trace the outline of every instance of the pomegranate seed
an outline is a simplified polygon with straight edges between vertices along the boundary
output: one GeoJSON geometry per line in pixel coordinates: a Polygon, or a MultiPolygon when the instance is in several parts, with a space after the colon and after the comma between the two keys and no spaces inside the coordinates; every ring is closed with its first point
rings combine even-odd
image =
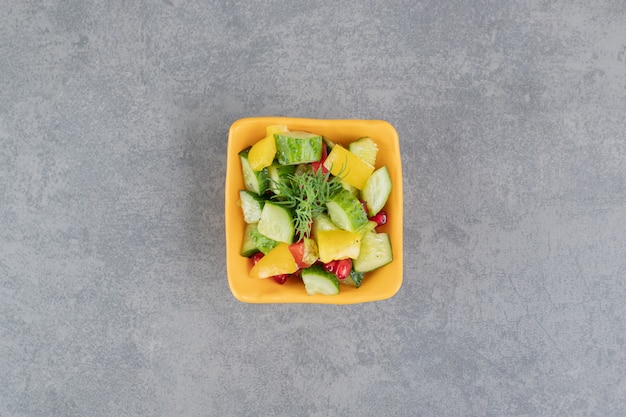
{"type": "Polygon", "coordinates": [[[369,219],[377,223],[378,227],[379,226],[386,224],[387,220],[387,213],[383,210],[382,210],[374,216],[369,219]]]}
{"type": "Polygon", "coordinates": [[[253,254],[250,258],[252,265],[256,265],[259,261],[265,255],[261,252],[256,252],[258,253],[253,254]]]}
{"type": "Polygon", "coordinates": [[[282,275],[277,275],[273,277],[275,281],[279,284],[284,284],[287,280],[289,276],[288,274],[280,274],[282,275]]]}
{"type": "Polygon", "coordinates": [[[335,273],[338,278],[338,279],[342,280],[348,277],[351,271],[352,265],[352,261],[349,259],[346,259],[338,261],[335,273]]]}
{"type": "Polygon", "coordinates": [[[335,273],[337,266],[338,262],[336,259],[325,264],[324,265],[324,269],[329,272],[334,273],[335,273]]]}

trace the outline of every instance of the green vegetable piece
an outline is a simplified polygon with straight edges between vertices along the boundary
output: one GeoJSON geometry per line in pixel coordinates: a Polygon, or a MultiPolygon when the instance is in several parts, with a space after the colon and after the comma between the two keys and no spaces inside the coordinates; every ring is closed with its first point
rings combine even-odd
{"type": "Polygon", "coordinates": [[[244,236],[241,249],[240,251],[240,255],[245,257],[249,257],[260,250],[257,245],[253,235],[257,230],[257,224],[246,224],[244,231],[244,236]]]}
{"type": "Polygon", "coordinates": [[[322,154],[322,136],[311,133],[302,131],[292,131],[294,132],[275,133],[274,137],[276,141],[277,157],[279,163],[283,165],[294,165],[319,161],[322,154]]]}
{"type": "Polygon", "coordinates": [[[352,194],[357,197],[359,196],[359,191],[357,188],[343,180],[341,180],[341,182],[342,186],[352,194]]]}
{"type": "Polygon", "coordinates": [[[359,272],[352,269],[348,277],[340,281],[341,284],[358,288],[360,287],[365,274],[363,272],[359,272]]]}
{"type": "Polygon", "coordinates": [[[289,176],[293,174],[296,168],[292,165],[281,165],[277,163],[274,163],[268,167],[268,172],[270,180],[269,189],[279,196],[280,192],[279,187],[280,189],[279,183],[283,183],[288,180],[289,176]]]}
{"type": "Polygon", "coordinates": [[[327,147],[327,152],[329,153],[336,144],[336,143],[332,141],[326,137],[321,138],[326,145],[327,147]]]}
{"type": "Polygon", "coordinates": [[[358,272],[368,272],[374,270],[392,262],[393,258],[392,249],[388,233],[379,233],[371,232],[362,237],[359,257],[353,261],[353,269],[358,272]]]}
{"type": "Polygon", "coordinates": [[[289,244],[293,242],[295,231],[291,211],[285,207],[268,201],[264,205],[258,225],[259,232],[271,239],[289,244]]]}
{"type": "Polygon", "coordinates": [[[339,294],[339,281],[335,275],[327,271],[320,265],[316,265],[303,269],[301,273],[305,288],[308,295],[320,294],[325,295],[334,295],[339,294]]]}
{"type": "MultiPolygon", "coordinates": [[[[257,224],[253,226],[255,227],[250,231],[250,236],[252,240],[258,251],[262,252],[264,254],[268,253],[275,247],[280,243],[272,239],[271,239],[259,232],[257,224]]],[[[249,255],[250,257],[254,252],[249,255]]]]}
{"type": "Polygon", "coordinates": [[[294,176],[308,175],[313,173],[312,165],[310,164],[298,164],[295,169],[294,174],[294,176]]]}
{"type": "Polygon", "coordinates": [[[367,137],[363,137],[354,141],[349,144],[349,150],[360,158],[364,161],[373,166],[375,165],[376,158],[378,150],[378,146],[371,138],[367,137]]]}
{"type": "Polygon", "coordinates": [[[248,154],[251,147],[249,147],[238,153],[241,162],[244,185],[245,189],[260,195],[266,191],[269,181],[268,171],[266,167],[259,171],[253,171],[248,161],[248,154]]]}
{"type": "Polygon", "coordinates": [[[312,230],[313,235],[317,235],[317,232],[322,231],[333,230],[337,230],[340,228],[335,225],[327,214],[321,213],[313,219],[313,223],[312,230]]]}
{"type": "Polygon", "coordinates": [[[303,253],[302,260],[305,264],[310,265],[314,264],[319,258],[319,253],[317,245],[314,239],[304,237],[303,240],[304,245],[303,249],[303,253]]]}
{"type": "Polygon", "coordinates": [[[366,202],[368,213],[370,217],[375,215],[383,208],[387,201],[392,190],[392,183],[386,166],[383,166],[372,173],[365,183],[361,192],[362,199],[366,202]]]}
{"type": "Polygon", "coordinates": [[[326,202],[338,191],[342,189],[339,179],[335,177],[331,177],[329,173],[324,174],[321,169],[316,171],[308,170],[301,171],[298,175],[299,165],[294,175],[289,176],[288,180],[278,185],[280,192],[279,198],[272,198],[275,203],[291,208],[294,214],[293,222],[294,222],[296,233],[299,238],[305,237],[309,237],[310,231],[311,223],[316,216],[326,211],[326,202]]]}
{"type": "Polygon", "coordinates": [[[258,223],[260,219],[262,209],[264,205],[265,201],[261,198],[255,193],[250,191],[244,190],[240,190],[240,196],[241,206],[245,222],[249,224],[252,223],[258,223]]]}
{"type": "Polygon", "coordinates": [[[345,189],[341,189],[338,193],[334,194],[326,204],[330,218],[335,225],[344,230],[355,232],[357,231],[369,221],[360,201],[349,191],[345,189]]]}

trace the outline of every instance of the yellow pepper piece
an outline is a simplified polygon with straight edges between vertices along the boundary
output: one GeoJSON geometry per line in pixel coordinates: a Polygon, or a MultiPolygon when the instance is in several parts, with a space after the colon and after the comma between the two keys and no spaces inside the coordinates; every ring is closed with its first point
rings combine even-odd
{"type": "Polygon", "coordinates": [[[267,136],[253,145],[248,154],[248,161],[252,170],[255,171],[259,171],[268,166],[271,165],[276,153],[276,148],[275,141],[273,136],[267,136]]]}
{"type": "Polygon", "coordinates": [[[288,129],[286,125],[270,125],[266,127],[266,136],[271,136],[272,138],[275,133],[281,133],[288,132],[288,129]]]}
{"type": "Polygon", "coordinates": [[[324,167],[328,169],[334,176],[339,176],[347,183],[360,190],[362,189],[365,183],[374,170],[374,167],[340,145],[335,145],[324,162],[324,167]]]}
{"type": "Polygon", "coordinates": [[[276,275],[296,273],[298,267],[294,258],[289,249],[289,245],[285,243],[280,243],[262,258],[252,268],[249,275],[251,278],[260,279],[268,278],[276,275]]]}
{"type": "Polygon", "coordinates": [[[320,260],[325,263],[335,260],[351,258],[358,258],[360,251],[361,234],[342,230],[319,230],[316,236],[320,260]]]}
{"type": "Polygon", "coordinates": [[[273,162],[276,154],[276,146],[274,136],[274,134],[289,131],[285,125],[271,125],[266,127],[266,137],[260,140],[255,144],[253,145],[248,154],[248,161],[252,170],[255,171],[259,171],[268,166],[273,162]]]}

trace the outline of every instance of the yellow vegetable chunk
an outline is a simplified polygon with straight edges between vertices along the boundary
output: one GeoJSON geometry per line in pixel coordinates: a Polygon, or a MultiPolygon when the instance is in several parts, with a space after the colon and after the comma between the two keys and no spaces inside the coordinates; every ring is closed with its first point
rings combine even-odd
{"type": "Polygon", "coordinates": [[[289,131],[285,125],[271,125],[266,127],[266,137],[260,140],[255,144],[253,145],[248,154],[248,162],[253,171],[259,171],[268,166],[271,165],[277,152],[274,134],[289,131]]]}
{"type": "Polygon", "coordinates": [[[270,136],[272,137],[277,133],[282,133],[287,132],[289,131],[286,125],[270,125],[266,127],[266,136],[270,136]]]}
{"type": "Polygon", "coordinates": [[[262,258],[258,262],[251,270],[249,276],[255,279],[262,279],[271,277],[277,275],[293,273],[297,271],[298,267],[294,258],[289,249],[289,245],[285,243],[280,243],[262,258]]]}
{"type": "Polygon", "coordinates": [[[368,179],[374,170],[374,167],[340,145],[335,145],[327,157],[324,163],[324,167],[328,169],[332,175],[339,176],[346,182],[359,190],[361,190],[368,179]]]}
{"type": "Polygon", "coordinates": [[[360,251],[361,234],[342,230],[319,230],[316,236],[320,260],[325,263],[335,260],[351,258],[358,258],[360,251]]]}
{"type": "Polygon", "coordinates": [[[276,153],[276,148],[275,141],[273,136],[269,136],[262,139],[253,145],[248,154],[248,161],[253,171],[259,171],[268,166],[271,165],[276,153]]]}

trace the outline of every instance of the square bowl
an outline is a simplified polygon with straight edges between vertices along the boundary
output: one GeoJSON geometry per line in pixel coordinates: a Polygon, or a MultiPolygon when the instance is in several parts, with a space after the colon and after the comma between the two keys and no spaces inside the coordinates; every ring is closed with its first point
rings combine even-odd
{"type": "Polygon", "coordinates": [[[272,117],[252,117],[237,120],[230,126],[227,153],[227,166],[225,182],[225,231],[228,283],[233,296],[240,301],[251,303],[298,303],[351,304],[375,301],[389,298],[396,294],[401,287],[403,275],[403,204],[401,161],[398,134],[391,124],[382,120],[342,120],[272,117]],[[239,191],[244,189],[241,166],[237,153],[265,137],[266,125],[284,124],[291,130],[303,130],[321,135],[336,143],[346,145],[359,137],[369,136],[379,147],[376,163],[376,168],[386,165],[392,181],[392,190],[385,207],[389,218],[386,224],[376,229],[389,234],[393,253],[393,261],[385,266],[366,274],[359,288],[341,285],[339,295],[307,295],[304,285],[301,280],[291,279],[281,286],[272,279],[253,279],[248,276],[251,265],[250,260],[240,255],[245,225],[241,208],[239,204],[239,191]]]}

